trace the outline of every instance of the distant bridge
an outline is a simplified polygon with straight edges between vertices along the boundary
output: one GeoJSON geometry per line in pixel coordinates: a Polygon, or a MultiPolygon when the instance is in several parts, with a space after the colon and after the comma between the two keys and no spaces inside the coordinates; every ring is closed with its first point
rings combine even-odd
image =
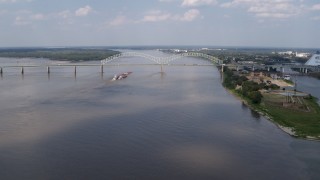
{"type": "Polygon", "coordinates": [[[0,73],[1,77],[4,71],[3,69],[12,68],[21,68],[21,74],[24,74],[25,68],[41,67],[45,67],[47,68],[47,72],[49,75],[51,67],[74,67],[74,73],[78,72],[77,71],[77,67],[82,66],[100,66],[100,70],[102,74],[104,71],[104,66],[134,66],[141,65],[139,66],[161,65],[161,73],[163,69],[162,65],[181,66],[212,66],[216,65],[221,66],[223,63],[223,61],[213,56],[202,53],[193,52],[189,52],[177,54],[175,54],[171,56],[162,57],[158,57],[143,53],[137,52],[122,52],[124,53],[117,54],[109,57],[103,60],[102,59],[100,64],[85,64],[73,63],[67,64],[69,63],[55,64],[41,64],[29,65],[31,64],[25,65],[9,65],[1,66],[0,64],[0,73]],[[154,63],[152,64],[135,64],[137,63],[131,64],[114,64],[110,63],[110,62],[120,58],[122,58],[123,57],[139,57],[147,59],[152,61],[154,63]],[[194,57],[207,59],[213,64],[171,64],[169,63],[173,61],[185,57],[194,57]]]}
{"type": "Polygon", "coordinates": [[[117,54],[113,56],[111,56],[101,61],[101,64],[104,65],[106,64],[122,57],[139,57],[147,59],[152,61],[156,63],[156,64],[163,65],[168,64],[172,61],[185,57],[195,57],[207,59],[211,61],[212,63],[220,65],[224,62],[213,56],[207,54],[194,52],[189,52],[177,54],[171,56],[161,57],[157,57],[150,55],[142,53],[136,52],[125,52],[123,53],[117,54]]]}

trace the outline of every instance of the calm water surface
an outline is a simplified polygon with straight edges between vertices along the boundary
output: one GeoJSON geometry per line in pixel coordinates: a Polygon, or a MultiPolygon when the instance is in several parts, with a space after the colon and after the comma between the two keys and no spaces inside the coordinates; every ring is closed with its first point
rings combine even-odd
{"type": "MultiPolygon", "coordinates": [[[[87,67],[79,68],[75,77],[72,67],[62,68],[52,68],[49,77],[45,68],[26,68],[23,77],[17,68],[6,69],[0,80],[0,168],[0,179],[267,179],[320,179],[320,143],[292,138],[267,120],[249,109],[222,87],[220,74],[215,67],[189,67],[165,66],[165,73],[160,73],[160,66],[120,66],[116,67],[105,67],[105,73],[101,76],[99,67],[87,67]],[[112,75],[127,71],[134,71],[127,79],[111,82],[112,75]]],[[[7,59],[0,59],[1,64],[34,63],[44,64],[52,61],[29,59],[7,59]]],[[[136,63],[150,62],[139,58],[121,58],[116,63],[138,62],[136,63]]],[[[191,64],[206,63],[203,59],[185,58],[178,61],[191,64]]],[[[147,51],[146,53],[165,56],[158,51],[147,51]]],[[[310,85],[318,84],[308,90],[320,87],[320,82],[317,80],[310,85]]],[[[306,79],[305,83],[315,80],[306,79]]]]}

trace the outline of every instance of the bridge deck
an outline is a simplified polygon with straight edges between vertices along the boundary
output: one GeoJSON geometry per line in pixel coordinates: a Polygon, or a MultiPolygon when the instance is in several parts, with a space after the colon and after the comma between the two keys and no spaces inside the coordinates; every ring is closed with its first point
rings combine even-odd
{"type": "Polygon", "coordinates": [[[72,67],[77,66],[82,67],[80,66],[96,67],[107,66],[105,67],[112,66],[162,66],[160,65],[165,66],[217,66],[213,64],[103,64],[105,65],[97,64],[55,64],[37,65],[25,65],[21,64],[23,65],[10,65],[0,66],[0,67],[5,68],[17,68],[26,67],[24,68],[33,67],[72,67]]]}

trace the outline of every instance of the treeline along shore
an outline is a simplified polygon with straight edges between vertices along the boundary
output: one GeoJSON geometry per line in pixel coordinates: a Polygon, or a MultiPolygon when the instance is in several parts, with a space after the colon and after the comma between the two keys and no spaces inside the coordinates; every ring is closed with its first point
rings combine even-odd
{"type": "Polygon", "coordinates": [[[299,92],[295,90],[287,90],[284,88],[280,88],[280,86],[271,82],[267,76],[260,72],[261,75],[257,76],[255,75],[259,73],[243,74],[231,70],[225,67],[223,74],[223,85],[234,94],[241,98],[243,101],[253,109],[260,113],[270,120],[275,123],[283,130],[294,137],[312,140],[320,140],[320,108],[316,98],[309,94],[303,92],[299,92]]]}
{"type": "Polygon", "coordinates": [[[0,49],[0,57],[17,58],[46,58],[51,60],[70,61],[91,61],[102,60],[106,58],[120,53],[120,52],[107,49],[103,48],[4,48],[0,49]]]}

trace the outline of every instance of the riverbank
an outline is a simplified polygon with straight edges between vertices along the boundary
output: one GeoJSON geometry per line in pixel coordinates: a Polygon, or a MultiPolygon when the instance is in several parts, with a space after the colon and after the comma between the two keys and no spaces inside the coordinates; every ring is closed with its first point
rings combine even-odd
{"type": "MultiPolygon", "coordinates": [[[[262,97],[261,102],[255,104],[250,97],[243,96],[243,92],[239,91],[240,90],[229,88],[233,86],[225,86],[230,92],[238,97],[247,105],[252,109],[256,111],[277,125],[281,129],[285,132],[294,137],[306,139],[311,140],[320,140],[320,108],[316,98],[312,97],[312,96],[302,92],[300,92],[295,95],[295,92],[281,91],[260,90],[262,97]]],[[[229,75],[225,72],[224,73],[224,77],[229,75]]],[[[227,78],[224,78],[224,80],[231,80],[227,78]]],[[[233,82],[228,82],[229,84],[233,82]]]]}
{"type": "Polygon", "coordinates": [[[316,140],[314,139],[320,140],[320,109],[317,103],[317,99],[310,95],[301,97],[297,96],[287,96],[276,94],[272,94],[264,93],[263,95],[264,97],[262,103],[258,107],[265,111],[265,113],[269,115],[272,119],[274,121],[281,127],[286,130],[289,128],[292,131],[288,134],[301,138],[316,140]],[[294,102],[290,102],[292,97],[293,101],[294,102]],[[285,98],[290,98],[289,101],[285,98]]]}

